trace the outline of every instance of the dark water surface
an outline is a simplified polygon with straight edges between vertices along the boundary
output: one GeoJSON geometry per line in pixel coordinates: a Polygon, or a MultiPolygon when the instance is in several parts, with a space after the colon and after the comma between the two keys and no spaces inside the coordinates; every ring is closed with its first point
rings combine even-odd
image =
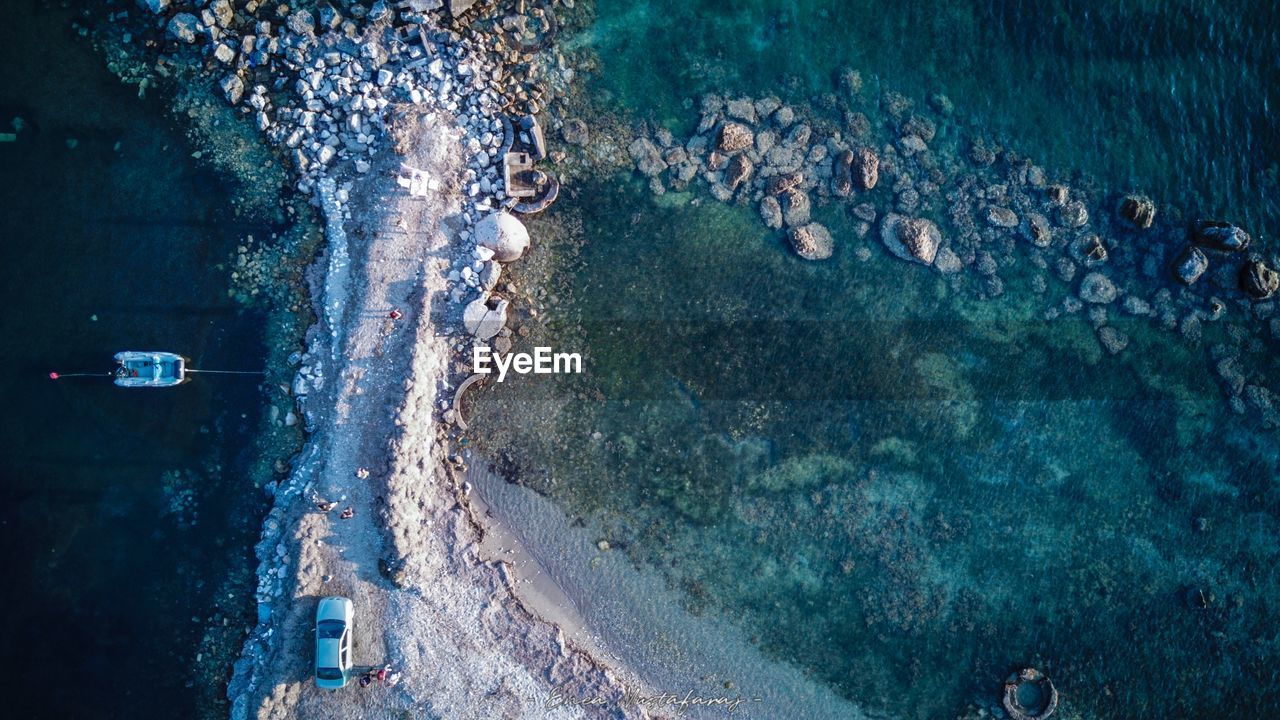
{"type": "MultiPolygon", "coordinates": [[[[696,612],[742,627],[758,646],[876,713],[894,717],[956,717],[993,703],[1008,672],[1032,664],[1055,678],[1067,717],[1221,717],[1231,713],[1280,714],[1276,628],[1280,620],[1280,453],[1274,428],[1231,411],[1213,371],[1215,347],[1241,347],[1251,379],[1274,386],[1280,375],[1273,330],[1237,310],[1194,342],[1112,307],[1106,322],[1130,336],[1130,347],[1114,359],[1101,348],[1085,313],[1048,320],[1044,314],[1076,289],[1032,265],[1034,253],[1017,246],[1000,268],[1004,295],[982,300],[930,270],[894,259],[837,204],[813,212],[837,237],[833,260],[806,264],[759,224],[754,208],[722,206],[699,187],[658,197],[626,173],[564,194],[555,209],[584,247],[564,252],[534,330],[551,343],[587,355],[584,377],[510,380],[480,398],[475,423],[505,469],[599,525],[612,547],[662,571],[696,612]]],[[[845,65],[860,71],[875,144],[892,141],[879,100],[886,91],[902,93],[939,124],[934,153],[959,159],[973,136],[1004,144],[1072,185],[1149,192],[1163,212],[1228,217],[1247,225],[1267,253],[1277,221],[1275,104],[1280,25],[1273,7],[1251,3],[1107,2],[992,3],[634,2],[601,1],[595,23],[575,39],[600,54],[588,89],[626,123],[644,119],[689,137],[702,93],[767,96],[837,117],[834,76],[845,65]],[[932,94],[945,93],[956,109],[950,117],[929,108],[932,94]]],[[[882,214],[892,206],[892,191],[882,187],[864,197],[882,214]]],[[[555,246],[555,219],[533,223],[533,236],[555,246]]],[[[1161,272],[1134,292],[1178,291],[1161,272]]],[[[1107,272],[1138,272],[1123,259],[1133,249],[1119,248],[1107,272]]],[[[943,202],[930,211],[951,234],[943,202]]]]}
{"type": "Polygon", "coordinates": [[[238,638],[252,597],[247,572],[261,499],[244,474],[261,405],[256,381],[201,378],[173,390],[123,390],[100,378],[47,380],[48,371],[110,371],[111,354],[119,349],[174,350],[193,358],[193,367],[261,369],[261,320],[229,299],[223,263],[249,228],[231,218],[226,187],[190,157],[191,149],[155,99],[143,100],[108,73],[87,42],[75,37],[67,14],[33,10],[35,3],[17,3],[0,26],[0,125],[19,115],[27,125],[15,143],[0,144],[0,310],[5,337],[0,359],[5,409],[0,415],[0,474],[5,492],[0,524],[7,559],[0,624],[9,716],[61,718],[189,717],[221,700],[226,669],[212,662],[209,638],[238,638]]]}

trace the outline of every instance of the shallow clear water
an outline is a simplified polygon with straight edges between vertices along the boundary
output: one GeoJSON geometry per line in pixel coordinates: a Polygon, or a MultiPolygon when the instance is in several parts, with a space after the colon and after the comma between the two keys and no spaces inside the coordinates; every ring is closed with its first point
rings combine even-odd
{"type": "Polygon", "coordinates": [[[48,380],[49,370],[109,372],[113,352],[123,349],[175,350],[194,358],[193,367],[261,369],[262,317],[244,311],[229,298],[226,273],[219,270],[245,233],[262,232],[231,217],[226,186],[189,157],[191,149],[165,116],[161,100],[143,100],[108,73],[87,42],[73,37],[69,14],[33,10],[34,3],[12,9],[0,31],[0,123],[19,115],[27,123],[17,142],[0,144],[0,302],[6,339],[0,355],[5,411],[0,414],[0,470],[6,495],[0,528],[7,556],[0,630],[13,717],[194,717],[202,710],[217,710],[225,687],[225,652],[237,646],[252,616],[251,549],[264,500],[246,476],[260,405],[257,380],[200,379],[171,390],[121,390],[104,378],[48,380]]]}
{"type": "MultiPolygon", "coordinates": [[[[1073,290],[1052,278],[1040,293],[1030,252],[1015,247],[1000,298],[984,299],[926,269],[891,258],[837,205],[814,211],[838,239],[836,257],[820,264],[800,261],[759,224],[753,208],[720,205],[699,189],[655,197],[631,175],[619,175],[563,196],[551,217],[530,226],[557,275],[537,320],[521,315],[533,339],[586,354],[587,373],[577,378],[511,378],[479,399],[475,422],[503,468],[603,528],[610,545],[662,571],[696,611],[739,625],[771,656],[795,664],[867,709],[901,717],[956,717],[973,699],[989,705],[1009,671],[1032,664],[1048,672],[1064,695],[1064,711],[1092,717],[1176,717],[1280,708],[1272,667],[1280,654],[1275,642],[1280,455],[1274,430],[1230,411],[1212,371],[1211,349],[1239,333],[1254,377],[1278,379],[1274,339],[1263,326],[1208,322],[1198,343],[1113,310],[1109,322],[1132,338],[1124,354],[1108,357],[1084,316],[1044,320],[1044,311],[1073,290]]],[[[1150,192],[1165,213],[1226,214],[1248,225],[1263,246],[1276,217],[1273,127],[1263,119],[1275,96],[1276,22],[1243,19],[1244,8],[1178,4],[1056,3],[1024,16],[999,4],[801,4],[605,3],[579,42],[600,51],[590,91],[628,121],[649,119],[687,137],[704,91],[772,95],[822,110],[838,67],[860,69],[874,128],[880,90],[902,92],[924,110],[932,92],[948,94],[957,112],[939,121],[938,152],[958,152],[972,135],[993,138],[1085,187],[1150,192]]],[[[868,196],[883,214],[892,198],[881,190],[868,196]]],[[[1145,292],[1169,285],[1148,277],[1145,292]]]]}

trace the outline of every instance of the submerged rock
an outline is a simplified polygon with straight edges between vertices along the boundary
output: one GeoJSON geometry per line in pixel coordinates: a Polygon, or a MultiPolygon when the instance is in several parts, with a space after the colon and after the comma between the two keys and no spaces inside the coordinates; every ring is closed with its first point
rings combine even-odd
{"type": "Polygon", "coordinates": [[[1082,279],[1080,286],[1079,295],[1081,299],[1087,302],[1097,304],[1107,304],[1115,301],[1119,295],[1118,290],[1108,277],[1099,272],[1091,272],[1082,279]]]}
{"type": "Polygon", "coordinates": [[[808,260],[823,260],[832,257],[834,244],[831,234],[823,225],[816,223],[810,223],[800,227],[793,227],[789,233],[790,243],[795,252],[801,257],[808,260]]]}
{"type": "Polygon", "coordinates": [[[658,149],[649,138],[637,138],[628,147],[628,152],[640,172],[647,177],[655,177],[665,170],[667,165],[658,149]]]}
{"type": "Polygon", "coordinates": [[[1251,236],[1242,229],[1232,224],[1218,221],[1199,221],[1193,230],[1192,235],[1194,242],[1214,249],[1229,252],[1241,252],[1248,248],[1251,242],[1251,236]]]}
{"type": "Polygon", "coordinates": [[[1247,263],[1240,271],[1239,280],[1241,289],[1252,298],[1256,300],[1268,299],[1280,289],[1280,273],[1268,266],[1264,262],[1255,260],[1247,263]]]}
{"type": "Polygon", "coordinates": [[[477,222],[474,230],[476,245],[493,250],[494,258],[500,262],[509,262],[519,259],[530,244],[528,231],[520,220],[505,212],[496,212],[488,215],[477,222]]]}
{"type": "Polygon", "coordinates": [[[811,207],[809,196],[798,188],[794,188],[781,195],[784,223],[790,227],[796,227],[808,224],[810,219],[811,207]]]}
{"type": "Polygon", "coordinates": [[[1128,336],[1115,328],[1110,326],[1103,326],[1098,329],[1098,337],[1100,342],[1107,351],[1113,355],[1118,354],[1126,348],[1129,342],[1128,336]]]}
{"type": "Polygon", "coordinates": [[[941,241],[941,233],[932,221],[921,218],[910,218],[891,213],[885,216],[881,225],[881,240],[893,254],[905,260],[921,262],[926,265],[932,265],[936,257],[941,241]]]}
{"type": "Polygon", "coordinates": [[[783,215],[781,207],[776,197],[768,195],[761,199],[759,209],[761,217],[765,225],[771,229],[780,229],[783,224],[783,215]]]}
{"type": "Polygon", "coordinates": [[[874,188],[878,182],[879,160],[878,156],[869,148],[863,147],[856,152],[853,159],[853,168],[863,189],[870,190],[874,188]]]}
{"type": "Polygon", "coordinates": [[[987,220],[989,224],[996,227],[1009,228],[1016,227],[1019,223],[1018,216],[1011,210],[1007,208],[995,206],[990,206],[987,212],[987,220]]]}
{"type": "Polygon", "coordinates": [[[845,149],[832,160],[832,192],[838,197],[850,197],[853,189],[852,164],[854,160],[854,152],[845,149]]]}
{"type": "Polygon", "coordinates": [[[170,20],[167,26],[167,31],[170,36],[182,42],[190,44],[196,41],[199,24],[198,18],[194,14],[184,12],[174,15],[170,20]]]}
{"type": "Polygon", "coordinates": [[[749,127],[740,123],[728,122],[721,127],[717,142],[717,147],[720,151],[728,153],[736,153],[752,147],[754,143],[754,135],[749,127]]]}
{"type": "Polygon", "coordinates": [[[1022,229],[1023,236],[1034,245],[1041,248],[1051,246],[1053,237],[1051,225],[1046,217],[1038,213],[1029,213],[1023,218],[1022,229]]]}
{"type": "Polygon", "coordinates": [[[1082,201],[1077,200],[1068,202],[1058,208],[1058,221],[1060,225],[1069,228],[1078,228],[1084,226],[1088,221],[1088,212],[1086,206],[1082,201]]]}
{"type": "Polygon", "coordinates": [[[1188,285],[1194,284],[1209,267],[1209,261],[1205,253],[1195,246],[1187,246],[1179,256],[1175,264],[1175,275],[1184,283],[1188,285]]]}
{"type": "Polygon", "coordinates": [[[1119,216],[1128,223],[1138,229],[1149,229],[1153,223],[1156,210],[1153,201],[1145,196],[1137,195],[1128,195],[1121,202],[1118,209],[1119,216]]]}
{"type": "Polygon", "coordinates": [[[588,143],[590,135],[588,127],[586,123],[580,119],[568,119],[562,128],[561,133],[563,138],[567,143],[575,145],[584,145],[588,143]]]}

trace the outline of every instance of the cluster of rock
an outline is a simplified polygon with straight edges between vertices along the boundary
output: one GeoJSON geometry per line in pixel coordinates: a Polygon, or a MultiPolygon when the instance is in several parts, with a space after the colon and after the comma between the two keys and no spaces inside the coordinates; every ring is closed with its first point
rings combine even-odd
{"type": "MultiPolygon", "coordinates": [[[[878,221],[878,239],[889,253],[906,261],[931,266],[947,277],[954,289],[988,297],[1004,294],[1004,269],[1030,261],[1032,289],[1046,299],[1045,319],[1085,312],[1103,348],[1114,355],[1127,349],[1131,339],[1111,322],[1112,312],[1148,318],[1197,342],[1202,324],[1220,319],[1233,308],[1239,317],[1280,337],[1273,298],[1280,290],[1277,258],[1258,253],[1246,231],[1231,223],[1211,221],[1184,222],[1178,209],[1158,213],[1155,202],[1143,195],[1106,196],[1050,180],[1042,168],[975,137],[962,145],[949,122],[950,102],[939,94],[929,101],[936,112],[916,111],[914,102],[891,91],[871,100],[860,97],[860,82],[841,82],[842,97],[823,95],[817,105],[793,108],[776,99],[703,97],[700,121],[693,136],[678,141],[665,127],[644,131],[628,145],[629,156],[654,193],[681,191],[698,181],[719,201],[754,205],[766,227],[784,231],[795,254],[809,261],[830,259],[839,244],[864,239],[878,221]],[[848,213],[855,238],[837,237],[810,218],[813,206],[840,203],[848,213]],[[1070,290],[1065,296],[1051,287],[1055,278],[1070,290]]],[[[1231,405],[1239,410],[1246,402],[1267,415],[1272,405],[1270,392],[1245,388],[1230,388],[1231,405]]],[[[865,261],[871,253],[859,244],[855,254],[865,261]]]]}
{"type": "Polygon", "coordinates": [[[748,98],[728,99],[713,95],[703,97],[701,118],[696,135],[679,144],[669,131],[659,128],[653,135],[636,138],[627,149],[639,172],[648,177],[654,193],[684,189],[697,178],[705,182],[715,198],[728,203],[738,196],[756,204],[762,221],[771,229],[784,230],[795,253],[812,261],[831,257],[835,246],[829,229],[811,220],[812,195],[846,197],[875,188],[879,177],[879,157],[866,145],[845,143],[838,135],[819,141],[810,125],[797,119],[796,111],[776,98],[748,98]]]}

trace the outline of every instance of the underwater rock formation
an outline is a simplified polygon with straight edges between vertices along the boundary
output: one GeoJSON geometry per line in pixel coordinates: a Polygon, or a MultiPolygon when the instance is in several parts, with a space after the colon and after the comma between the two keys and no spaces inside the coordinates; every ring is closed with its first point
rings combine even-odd
{"type": "Polygon", "coordinates": [[[808,260],[821,260],[830,258],[833,253],[833,239],[827,228],[817,223],[810,223],[804,226],[792,228],[789,234],[791,244],[796,253],[801,257],[808,260]]]}

